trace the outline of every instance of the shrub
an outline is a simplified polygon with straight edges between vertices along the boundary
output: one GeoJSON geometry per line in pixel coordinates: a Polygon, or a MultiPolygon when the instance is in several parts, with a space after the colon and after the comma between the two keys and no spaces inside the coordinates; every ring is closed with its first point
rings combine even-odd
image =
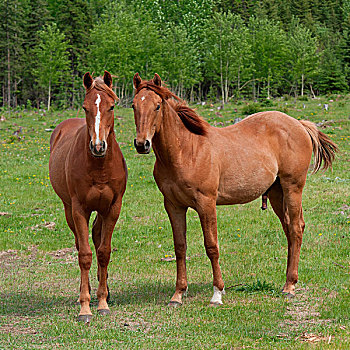
{"type": "Polygon", "coordinates": [[[250,115],[258,112],[261,111],[261,108],[259,104],[255,103],[245,105],[242,109],[242,114],[246,115],[250,115]]]}

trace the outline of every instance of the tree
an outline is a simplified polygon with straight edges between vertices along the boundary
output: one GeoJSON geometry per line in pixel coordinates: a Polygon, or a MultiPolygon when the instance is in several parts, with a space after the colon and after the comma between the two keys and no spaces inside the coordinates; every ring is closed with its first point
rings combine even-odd
{"type": "Polygon", "coordinates": [[[275,83],[277,85],[284,73],[285,67],[284,63],[286,60],[286,34],[282,29],[280,23],[275,21],[271,21],[266,18],[251,17],[248,24],[249,32],[250,33],[249,38],[252,49],[253,57],[252,63],[254,66],[254,70],[253,79],[257,81],[258,93],[253,91],[254,100],[262,87],[266,90],[266,96],[269,100],[271,96],[271,89],[275,83]]]}
{"type": "Polygon", "coordinates": [[[27,3],[18,4],[18,2],[14,0],[0,0],[0,53],[2,58],[0,62],[0,74],[3,97],[3,105],[7,105],[9,107],[17,107],[17,100],[18,86],[22,80],[21,74],[23,70],[24,60],[25,60],[23,47],[25,40],[25,12],[27,7],[27,3]]]}
{"type": "MultiPolygon", "coordinates": [[[[70,100],[70,104],[72,107],[76,105],[77,100],[80,100],[81,94],[84,91],[81,87],[81,78],[86,71],[87,63],[86,59],[89,51],[90,39],[89,33],[94,24],[92,20],[92,9],[87,0],[48,0],[51,13],[54,18],[57,26],[64,35],[69,45],[70,74],[71,82],[68,92],[70,96],[65,97],[70,100]]],[[[118,11],[118,7],[114,7],[113,12],[118,11]]]]}
{"type": "Polygon", "coordinates": [[[300,82],[301,89],[300,93],[302,97],[304,94],[305,80],[316,72],[316,63],[318,58],[317,45],[317,41],[315,37],[313,37],[311,31],[301,24],[299,20],[293,17],[289,30],[288,37],[288,61],[291,68],[290,72],[292,80],[297,84],[298,79],[300,82]]]}
{"type": "Polygon", "coordinates": [[[247,40],[248,32],[247,28],[244,24],[240,16],[230,12],[226,13],[215,13],[212,18],[208,23],[206,30],[206,39],[207,53],[205,60],[209,73],[216,82],[219,77],[219,81],[223,104],[228,101],[229,89],[233,81],[236,81],[237,92],[240,90],[241,78],[242,72],[247,66],[247,60],[250,55],[250,46],[247,40]]]}
{"type": "Polygon", "coordinates": [[[65,35],[58,29],[56,24],[54,23],[51,25],[47,25],[44,29],[39,32],[39,37],[40,39],[38,44],[34,49],[34,54],[37,60],[37,65],[34,71],[39,86],[47,90],[47,108],[50,109],[52,91],[52,87],[56,85],[60,82],[60,79],[64,77],[69,66],[68,51],[67,53],[68,45],[65,39],[65,35]]]}

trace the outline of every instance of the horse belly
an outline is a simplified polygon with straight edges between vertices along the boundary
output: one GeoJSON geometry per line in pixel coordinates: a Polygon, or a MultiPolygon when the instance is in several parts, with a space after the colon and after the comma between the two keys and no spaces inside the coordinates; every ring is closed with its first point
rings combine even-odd
{"type": "Polygon", "coordinates": [[[262,170],[249,172],[249,176],[244,176],[238,173],[227,175],[221,178],[218,190],[217,203],[218,205],[241,204],[250,202],[261,196],[275,182],[277,175],[277,169],[270,171],[262,170]]]}

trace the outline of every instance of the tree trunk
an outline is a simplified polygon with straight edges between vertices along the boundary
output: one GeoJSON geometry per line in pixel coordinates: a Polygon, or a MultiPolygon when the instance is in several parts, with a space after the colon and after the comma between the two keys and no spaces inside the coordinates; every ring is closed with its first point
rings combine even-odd
{"type": "MultiPolygon", "coordinates": [[[[7,103],[8,107],[11,107],[11,74],[10,53],[10,49],[8,44],[7,60],[8,58],[7,67],[8,71],[7,78],[7,90],[8,88],[7,95],[7,103]]],[[[9,39],[8,35],[10,35],[7,32],[8,41],[9,39]]]]}
{"type": "Polygon", "coordinates": [[[193,90],[194,88],[192,84],[190,92],[190,102],[192,105],[193,101],[193,90]]]}
{"type": "Polygon", "coordinates": [[[220,58],[220,81],[222,96],[222,103],[224,106],[224,91],[223,76],[222,60],[222,58],[220,58]]]}
{"type": "Polygon", "coordinates": [[[301,96],[305,95],[304,94],[304,74],[302,74],[301,79],[301,96]]]}
{"type": "Polygon", "coordinates": [[[228,101],[229,88],[228,85],[228,67],[229,63],[227,60],[226,64],[226,68],[225,81],[225,103],[229,102],[228,101]]]}
{"type": "Polygon", "coordinates": [[[48,96],[48,112],[50,109],[51,95],[51,80],[49,80],[48,96]]]}

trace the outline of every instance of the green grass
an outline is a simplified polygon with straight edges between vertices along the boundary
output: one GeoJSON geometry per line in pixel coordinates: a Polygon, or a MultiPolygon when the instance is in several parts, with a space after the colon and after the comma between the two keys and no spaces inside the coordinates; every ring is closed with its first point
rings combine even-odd
{"type": "MultiPolygon", "coordinates": [[[[154,349],[238,349],[242,348],[269,349],[302,349],[306,348],[347,349],[350,341],[349,307],[350,303],[350,234],[349,166],[350,156],[350,98],[344,97],[334,102],[325,99],[309,101],[273,101],[274,106],[260,108],[281,110],[299,119],[308,119],[315,122],[328,121],[327,127],[321,129],[337,143],[341,151],[337,157],[333,171],[308,176],[303,202],[306,225],[301,255],[296,299],[286,300],[279,292],[284,284],[287,254],[287,244],[279,222],[270,207],[267,211],[260,211],[260,200],[241,206],[218,207],[218,225],[222,270],[227,290],[222,308],[208,307],[212,292],[212,272],[203,244],[203,240],[197,213],[190,209],[188,215],[188,270],[189,292],[181,308],[171,309],[165,307],[175,289],[176,262],[162,262],[160,258],[174,253],[171,228],[163,206],[163,199],[153,179],[154,154],[138,155],[132,146],[135,130],[131,109],[117,109],[116,134],[129,168],[129,177],[121,214],[112,239],[113,251],[109,268],[112,314],[105,318],[97,316],[96,282],[96,258],[91,269],[93,320],[89,326],[76,323],[79,307],[75,305],[78,294],[80,276],[73,236],[65,222],[63,206],[51,187],[48,176],[49,142],[50,132],[45,131],[63,120],[77,115],[77,111],[65,111],[48,114],[35,111],[0,112],[7,120],[0,122],[0,212],[8,214],[0,216],[0,349],[154,349]],[[331,107],[326,113],[322,107],[327,102],[331,107]],[[13,133],[21,127],[20,140],[13,133]]],[[[229,125],[237,118],[243,118],[246,102],[228,105],[218,113],[217,105],[199,107],[199,112],[213,125],[229,125]]]]}

